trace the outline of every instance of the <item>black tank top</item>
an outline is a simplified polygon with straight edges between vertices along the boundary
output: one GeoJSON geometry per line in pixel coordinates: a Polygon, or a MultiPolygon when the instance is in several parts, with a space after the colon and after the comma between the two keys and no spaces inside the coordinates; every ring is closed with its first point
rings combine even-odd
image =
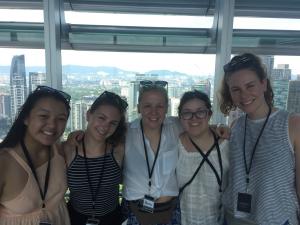
{"type": "MultiPolygon", "coordinates": [[[[121,182],[121,170],[113,155],[113,149],[111,152],[103,156],[98,157],[94,158],[87,158],[88,165],[91,182],[91,185],[93,189],[93,193],[96,193],[96,189],[98,185],[99,178],[101,175],[101,171],[103,167],[104,170],[102,176],[100,187],[95,206],[95,216],[103,216],[108,213],[113,211],[117,207],[119,200],[119,185],[121,182]]],[[[80,156],[76,148],[76,155],[74,159],[68,168],[67,171],[68,186],[70,191],[70,201],[74,209],[80,213],[86,215],[91,215],[93,210],[92,209],[92,197],[89,186],[88,179],[84,157],[80,156]]]]}

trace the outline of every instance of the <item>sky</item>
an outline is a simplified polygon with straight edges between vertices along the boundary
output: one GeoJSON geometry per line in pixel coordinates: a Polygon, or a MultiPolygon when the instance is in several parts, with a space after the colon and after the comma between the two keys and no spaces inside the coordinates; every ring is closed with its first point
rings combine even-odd
{"type": "MultiPolygon", "coordinates": [[[[82,51],[62,50],[62,64],[67,65],[71,64],[75,65],[94,66],[115,66],[122,69],[143,73],[155,69],[163,69],[181,72],[193,75],[213,75],[215,65],[215,55],[157,53],[136,53],[114,52],[82,51]]],[[[66,12],[66,22],[72,23],[96,24],[95,21],[109,21],[109,24],[100,23],[104,25],[120,25],[151,26],[156,25],[171,27],[210,27],[213,21],[212,17],[180,16],[163,16],[143,15],[141,20],[141,14],[137,20],[137,15],[113,14],[85,14],[80,16],[76,13],[66,12]]],[[[264,18],[263,22],[257,18],[235,18],[234,24],[234,28],[265,29],[300,30],[300,19],[286,19],[276,20],[269,18],[264,18]]],[[[44,50],[26,49],[0,48],[0,65],[10,65],[12,57],[15,55],[25,54],[25,62],[26,66],[45,66],[45,60],[44,50]]],[[[43,12],[40,10],[10,10],[0,9],[0,21],[12,21],[43,22],[43,12]]],[[[275,60],[274,67],[278,64],[289,64],[293,74],[300,74],[300,56],[275,56],[275,60]]]]}

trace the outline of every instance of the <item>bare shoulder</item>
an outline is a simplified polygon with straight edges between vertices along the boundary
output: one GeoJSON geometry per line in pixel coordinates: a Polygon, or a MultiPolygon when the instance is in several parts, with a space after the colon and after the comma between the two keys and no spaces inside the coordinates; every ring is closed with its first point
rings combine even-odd
{"type": "Polygon", "coordinates": [[[183,145],[185,149],[191,149],[191,145],[189,139],[189,137],[186,131],[185,131],[181,133],[179,137],[180,141],[182,145],[182,147],[183,145]]]}
{"type": "Polygon", "coordinates": [[[120,167],[122,166],[124,156],[125,152],[125,147],[123,143],[121,143],[114,147],[114,157],[120,167]]]}
{"type": "Polygon", "coordinates": [[[3,148],[4,149],[0,149],[0,171],[4,171],[4,170],[11,162],[11,160],[13,160],[12,156],[10,155],[8,151],[11,151],[11,149],[3,148]]]}
{"type": "Polygon", "coordinates": [[[295,144],[295,142],[300,142],[300,114],[291,114],[289,118],[289,132],[290,138],[293,144],[295,144]]]}
{"type": "Polygon", "coordinates": [[[3,171],[7,171],[7,165],[9,156],[8,155],[7,151],[3,150],[5,149],[0,149],[0,169],[1,173],[0,180],[0,201],[1,203],[2,199],[4,187],[5,180],[6,174],[5,172],[1,172],[3,171]]]}

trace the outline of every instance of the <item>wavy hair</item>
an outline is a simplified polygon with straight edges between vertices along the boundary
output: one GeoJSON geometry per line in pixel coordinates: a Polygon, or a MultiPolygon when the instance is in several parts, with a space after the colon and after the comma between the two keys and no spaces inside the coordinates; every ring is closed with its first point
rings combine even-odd
{"type": "Polygon", "coordinates": [[[267,104],[271,107],[273,107],[274,101],[274,95],[270,81],[267,74],[266,69],[259,57],[251,53],[243,53],[245,54],[238,55],[232,58],[230,62],[223,67],[224,71],[224,75],[219,92],[219,97],[218,95],[220,105],[220,109],[223,114],[228,115],[230,111],[234,110],[237,108],[234,104],[232,100],[229,88],[228,82],[231,75],[236,72],[243,69],[247,69],[254,72],[261,82],[266,78],[267,84],[267,89],[264,94],[265,100],[267,104]]]}

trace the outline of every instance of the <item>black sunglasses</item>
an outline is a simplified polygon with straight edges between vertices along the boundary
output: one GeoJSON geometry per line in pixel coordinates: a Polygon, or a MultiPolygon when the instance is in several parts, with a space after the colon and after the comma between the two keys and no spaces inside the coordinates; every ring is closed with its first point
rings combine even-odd
{"type": "Polygon", "coordinates": [[[209,112],[209,110],[203,109],[204,110],[199,110],[195,112],[183,112],[180,114],[180,118],[184,119],[185,120],[191,120],[194,116],[198,119],[202,119],[206,118],[209,112]]]}
{"type": "Polygon", "coordinates": [[[169,84],[168,83],[167,81],[159,80],[154,81],[148,80],[142,80],[144,81],[140,81],[140,87],[149,87],[156,86],[165,87],[169,84]]]}
{"type": "Polygon", "coordinates": [[[60,90],[58,90],[48,86],[38,85],[36,89],[35,88],[34,93],[37,92],[42,92],[53,93],[61,95],[67,102],[68,103],[70,102],[71,98],[71,96],[67,93],[60,90]]]}
{"type": "Polygon", "coordinates": [[[228,63],[223,66],[223,69],[225,73],[232,72],[246,67],[249,66],[253,65],[255,63],[255,59],[253,57],[246,55],[242,56],[237,56],[234,58],[228,63]]]}
{"type": "Polygon", "coordinates": [[[98,99],[102,99],[102,98],[106,97],[113,100],[117,105],[120,105],[123,110],[126,110],[128,106],[128,103],[118,95],[112,92],[106,91],[104,91],[98,98],[98,99]]]}

